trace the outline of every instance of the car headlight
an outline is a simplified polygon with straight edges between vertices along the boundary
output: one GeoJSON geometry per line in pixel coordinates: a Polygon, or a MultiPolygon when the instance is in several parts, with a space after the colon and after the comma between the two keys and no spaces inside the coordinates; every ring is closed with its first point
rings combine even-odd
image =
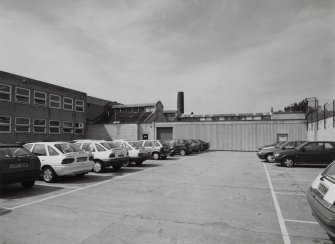
{"type": "Polygon", "coordinates": [[[281,156],[279,155],[281,154],[277,153],[273,155],[276,157],[281,156]]]}

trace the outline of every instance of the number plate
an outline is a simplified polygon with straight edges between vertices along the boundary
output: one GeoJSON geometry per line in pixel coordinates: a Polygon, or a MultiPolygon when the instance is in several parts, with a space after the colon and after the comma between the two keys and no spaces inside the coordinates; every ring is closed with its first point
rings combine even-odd
{"type": "Polygon", "coordinates": [[[12,163],[14,164],[9,164],[9,168],[13,169],[16,168],[23,168],[28,167],[28,163],[12,163]]]}
{"type": "Polygon", "coordinates": [[[318,189],[321,194],[324,195],[328,192],[328,188],[324,185],[320,183],[318,189]]]}

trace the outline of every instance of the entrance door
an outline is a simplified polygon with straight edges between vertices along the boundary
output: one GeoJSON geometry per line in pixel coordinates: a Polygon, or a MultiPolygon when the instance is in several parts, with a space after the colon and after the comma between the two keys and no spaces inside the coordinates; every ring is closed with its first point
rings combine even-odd
{"type": "Polygon", "coordinates": [[[156,128],[157,130],[157,140],[167,140],[172,139],[173,133],[173,127],[158,127],[156,128]]]}

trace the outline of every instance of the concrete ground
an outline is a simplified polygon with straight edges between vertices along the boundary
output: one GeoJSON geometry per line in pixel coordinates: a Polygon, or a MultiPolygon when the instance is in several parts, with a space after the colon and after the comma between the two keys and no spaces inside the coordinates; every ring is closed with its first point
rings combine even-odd
{"type": "Polygon", "coordinates": [[[285,168],[262,162],[257,158],[255,153],[221,152],[212,152],[211,151],[182,157],[178,156],[158,161],[148,160],[140,167],[123,168],[119,171],[109,170],[102,174],[91,173],[82,178],[64,177],[57,182],[49,185],[39,180],[32,189],[25,190],[18,184],[10,185],[3,188],[0,198],[0,243],[12,244],[29,243],[141,243],[293,243],[331,243],[325,233],[315,221],[313,217],[305,195],[310,184],[323,167],[305,167],[285,168]]]}

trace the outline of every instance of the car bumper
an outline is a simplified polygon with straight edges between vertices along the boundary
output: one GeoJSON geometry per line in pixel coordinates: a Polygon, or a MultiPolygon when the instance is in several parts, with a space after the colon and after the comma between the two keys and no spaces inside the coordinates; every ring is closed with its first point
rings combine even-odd
{"type": "Polygon", "coordinates": [[[310,189],[307,196],[307,198],[310,206],[312,210],[312,213],[314,217],[320,225],[328,234],[334,238],[335,238],[335,213],[331,211],[317,200],[318,196],[315,195],[310,189]]]}
{"type": "Polygon", "coordinates": [[[53,168],[56,174],[60,176],[67,175],[85,173],[89,172],[92,170],[94,163],[92,162],[90,162],[88,163],[76,165],[70,165],[54,166],[53,168]]]}
{"type": "Polygon", "coordinates": [[[273,159],[275,163],[280,163],[281,165],[283,157],[277,157],[279,156],[273,158],[273,159]]]}
{"type": "Polygon", "coordinates": [[[139,156],[137,157],[130,157],[130,162],[142,162],[148,159],[150,157],[146,156],[139,156]]]}
{"type": "Polygon", "coordinates": [[[265,159],[265,154],[259,153],[257,153],[258,158],[261,159],[265,159]]]}
{"type": "Polygon", "coordinates": [[[123,163],[127,162],[129,161],[129,157],[124,157],[120,158],[114,158],[106,160],[101,161],[103,162],[103,167],[119,167],[123,165],[123,163]]]}
{"type": "Polygon", "coordinates": [[[2,184],[6,184],[17,183],[21,182],[28,181],[36,180],[40,175],[40,169],[36,169],[38,170],[32,170],[24,172],[19,172],[2,174],[0,175],[1,183],[2,184]]]}

